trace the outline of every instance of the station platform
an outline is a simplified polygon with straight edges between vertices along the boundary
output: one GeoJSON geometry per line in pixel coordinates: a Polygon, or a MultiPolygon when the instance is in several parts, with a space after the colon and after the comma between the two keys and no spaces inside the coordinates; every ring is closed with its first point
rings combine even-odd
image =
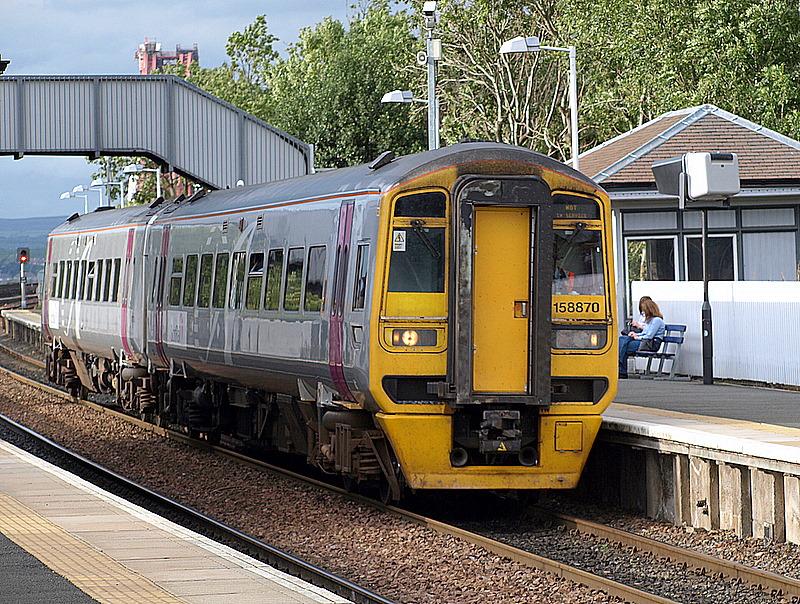
{"type": "Polygon", "coordinates": [[[22,325],[30,329],[41,331],[41,313],[35,310],[21,309],[6,309],[1,311],[0,310],[0,315],[7,321],[22,325]]]}
{"type": "Polygon", "coordinates": [[[624,404],[706,416],[800,428],[800,392],[758,387],[721,384],[705,385],[700,380],[684,381],[629,379],[619,381],[618,393],[615,402],[624,404]]]}
{"type": "Polygon", "coordinates": [[[0,602],[79,604],[86,602],[115,603],[203,603],[346,604],[348,600],[296,578],[147,511],[5,442],[0,443],[0,602]]]}

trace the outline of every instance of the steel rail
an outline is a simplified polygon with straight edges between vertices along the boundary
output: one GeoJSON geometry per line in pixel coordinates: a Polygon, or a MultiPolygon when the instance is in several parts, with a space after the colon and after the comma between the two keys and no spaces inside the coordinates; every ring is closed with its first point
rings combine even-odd
{"type": "Polygon", "coordinates": [[[19,360],[19,361],[27,363],[40,369],[46,369],[46,364],[40,360],[15,350],[9,347],[4,344],[0,343],[0,351],[19,360]]]}
{"type": "MultiPolygon", "coordinates": [[[[348,580],[260,540],[188,506],[141,485],[63,446],[31,429],[0,413],[0,424],[19,434],[32,439],[52,452],[65,456],[77,465],[98,475],[105,479],[169,510],[185,517],[198,524],[211,533],[236,544],[244,551],[254,552],[273,566],[313,584],[338,594],[360,604],[392,604],[392,600],[386,598],[348,580]]],[[[5,368],[0,367],[3,372],[14,377],[22,377],[21,382],[33,386],[42,386],[33,380],[16,375],[5,368]]],[[[65,392],[47,388],[48,393],[62,395],[71,400],[75,400],[65,392]]]]}
{"type": "Polygon", "coordinates": [[[537,506],[535,510],[539,515],[578,532],[625,545],[697,569],[716,574],[721,574],[731,579],[737,579],[794,598],[800,598],[800,580],[744,565],[740,563],[725,560],[693,550],[679,547],[641,535],[570,515],[541,508],[537,506]]]}

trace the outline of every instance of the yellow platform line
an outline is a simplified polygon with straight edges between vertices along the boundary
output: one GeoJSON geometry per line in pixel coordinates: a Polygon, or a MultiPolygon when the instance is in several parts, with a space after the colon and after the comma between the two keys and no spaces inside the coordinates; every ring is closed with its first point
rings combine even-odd
{"type": "Polygon", "coordinates": [[[94,599],[104,604],[142,603],[174,604],[184,602],[144,577],[78,538],[8,495],[0,493],[0,532],[94,599]]]}

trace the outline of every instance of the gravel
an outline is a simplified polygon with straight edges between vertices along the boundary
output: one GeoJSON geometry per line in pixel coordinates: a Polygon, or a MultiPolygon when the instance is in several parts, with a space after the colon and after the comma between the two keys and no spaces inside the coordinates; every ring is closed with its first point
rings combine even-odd
{"type": "Polygon", "coordinates": [[[48,395],[5,376],[0,376],[0,412],[76,451],[136,481],[285,550],[402,603],[525,603],[588,603],[617,601],[609,596],[506,559],[454,537],[446,536],[371,507],[279,475],[255,469],[160,437],[107,414],[48,395]]]}

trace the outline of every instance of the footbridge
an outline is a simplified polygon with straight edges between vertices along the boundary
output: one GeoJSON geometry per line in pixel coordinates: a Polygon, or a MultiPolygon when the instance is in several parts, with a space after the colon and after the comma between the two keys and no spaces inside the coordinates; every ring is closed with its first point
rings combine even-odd
{"type": "Polygon", "coordinates": [[[0,155],[12,155],[19,160],[26,155],[84,155],[94,159],[103,156],[147,156],[160,163],[168,171],[174,171],[210,188],[232,187],[240,180],[247,184],[271,181],[307,174],[313,171],[313,154],[311,146],[177,77],[168,75],[144,76],[101,75],[95,76],[0,76],[0,155]]]}

